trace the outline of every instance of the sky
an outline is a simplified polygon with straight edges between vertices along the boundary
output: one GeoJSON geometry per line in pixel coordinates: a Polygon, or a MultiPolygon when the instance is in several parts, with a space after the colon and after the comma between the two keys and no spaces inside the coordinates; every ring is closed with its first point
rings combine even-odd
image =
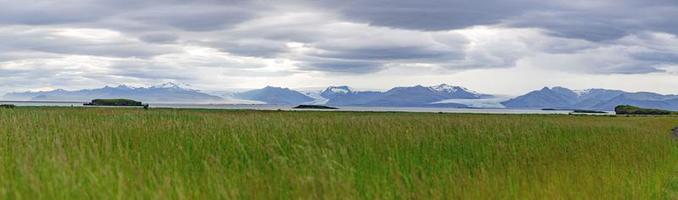
{"type": "Polygon", "coordinates": [[[402,0],[177,0],[0,0],[0,93],[29,90],[78,89],[124,84],[135,86],[145,86],[175,81],[205,91],[218,91],[236,88],[256,88],[270,85],[297,88],[325,87],[331,85],[348,85],[355,88],[384,89],[397,86],[450,84],[462,86],[485,93],[516,95],[547,86],[563,86],[575,89],[603,88],[678,94],[678,0],[430,0],[424,1],[402,0]]]}

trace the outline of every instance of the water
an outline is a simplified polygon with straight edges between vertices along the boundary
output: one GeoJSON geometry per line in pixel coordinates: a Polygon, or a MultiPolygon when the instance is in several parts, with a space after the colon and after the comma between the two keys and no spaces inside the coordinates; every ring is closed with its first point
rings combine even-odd
{"type": "Polygon", "coordinates": [[[49,107],[83,107],[84,102],[62,102],[42,101],[0,101],[0,104],[12,104],[18,106],[30,106],[49,107]]]}
{"type": "MultiPolygon", "coordinates": [[[[346,107],[339,107],[339,110],[312,110],[315,111],[347,111],[370,112],[401,112],[446,113],[467,113],[490,114],[568,114],[572,111],[564,110],[547,110],[525,109],[479,109],[457,108],[434,108],[412,107],[362,107],[348,106],[346,107]]],[[[293,110],[298,111],[303,111],[301,110],[291,108],[294,106],[273,105],[251,104],[179,104],[158,103],[154,104],[150,104],[150,108],[165,108],[188,109],[216,109],[239,110],[284,110],[289,111],[293,110]]],[[[13,104],[17,106],[35,106],[39,107],[43,106],[48,107],[83,107],[84,102],[57,102],[21,101],[0,101],[0,104],[13,104]]],[[[604,114],[596,114],[599,115],[609,115],[615,113],[606,113],[604,114]]]]}

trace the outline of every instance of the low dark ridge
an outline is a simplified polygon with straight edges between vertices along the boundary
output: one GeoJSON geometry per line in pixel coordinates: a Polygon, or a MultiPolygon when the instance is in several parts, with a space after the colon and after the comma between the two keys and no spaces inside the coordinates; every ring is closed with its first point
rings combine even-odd
{"type": "Polygon", "coordinates": [[[337,108],[328,106],[318,105],[300,105],[293,108],[296,109],[339,109],[337,108]]]}

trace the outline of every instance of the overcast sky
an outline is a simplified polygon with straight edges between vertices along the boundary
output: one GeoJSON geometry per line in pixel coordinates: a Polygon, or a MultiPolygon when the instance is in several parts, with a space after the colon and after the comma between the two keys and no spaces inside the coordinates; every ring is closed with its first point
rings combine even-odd
{"type": "Polygon", "coordinates": [[[267,1],[225,0],[0,0],[0,93],[25,90],[78,89],[123,84],[142,86],[171,81],[190,85],[201,90],[226,90],[230,88],[255,88],[270,85],[297,88],[348,85],[358,88],[382,89],[394,86],[448,84],[464,86],[481,92],[500,94],[519,94],[546,86],[564,86],[576,89],[593,87],[678,94],[678,0],[474,0],[315,0],[303,1],[271,0],[267,1]]]}

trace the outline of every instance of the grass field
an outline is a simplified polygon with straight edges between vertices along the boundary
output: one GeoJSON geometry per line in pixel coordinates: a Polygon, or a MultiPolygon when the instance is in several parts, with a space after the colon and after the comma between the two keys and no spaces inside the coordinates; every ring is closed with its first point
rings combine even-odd
{"type": "Polygon", "coordinates": [[[157,110],[94,108],[18,108],[0,110],[0,199],[67,199],[82,198],[105,199],[218,199],[222,198],[287,199],[457,199],[678,199],[678,143],[668,132],[678,124],[678,117],[610,117],[551,115],[499,115],[399,113],[309,112],[187,110],[157,110]]]}

